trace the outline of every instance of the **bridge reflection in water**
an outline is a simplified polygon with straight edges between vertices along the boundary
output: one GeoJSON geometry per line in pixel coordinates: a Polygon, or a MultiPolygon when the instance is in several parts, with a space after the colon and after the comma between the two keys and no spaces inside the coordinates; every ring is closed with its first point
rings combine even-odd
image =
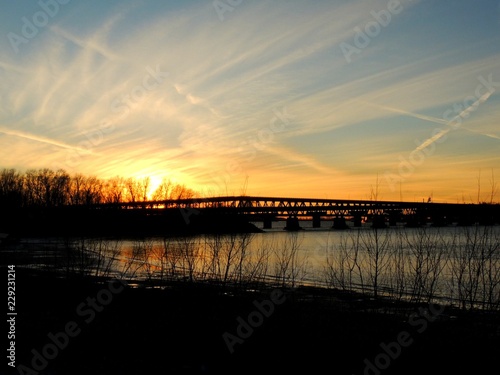
{"type": "Polygon", "coordinates": [[[500,204],[479,204],[389,201],[368,200],[317,199],[244,196],[223,196],[215,197],[120,203],[102,204],[93,207],[97,209],[111,208],[129,210],[142,210],[150,215],[179,210],[187,222],[194,216],[201,214],[218,217],[225,215],[230,216],[236,215],[246,217],[249,222],[262,221],[264,229],[270,229],[274,221],[287,220],[286,230],[299,230],[299,219],[311,219],[314,228],[320,228],[322,220],[329,220],[333,222],[333,228],[342,229],[350,227],[346,222],[351,222],[353,227],[360,227],[363,222],[371,222],[373,227],[383,227],[401,224],[412,227],[430,224],[435,226],[458,225],[491,225],[500,223],[500,204]]]}

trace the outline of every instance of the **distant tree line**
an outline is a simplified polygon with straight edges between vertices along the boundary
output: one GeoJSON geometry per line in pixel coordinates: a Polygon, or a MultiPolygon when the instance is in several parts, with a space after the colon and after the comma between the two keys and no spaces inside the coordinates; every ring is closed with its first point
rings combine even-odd
{"type": "Polygon", "coordinates": [[[101,179],[97,177],[80,174],[71,175],[64,170],[38,169],[31,169],[21,172],[14,169],[4,169],[0,173],[0,210],[5,211],[21,208],[47,208],[76,205],[90,205],[108,203],[141,202],[139,201],[192,198],[196,196],[196,192],[182,184],[175,183],[165,177],[160,185],[150,194],[151,186],[151,177],[139,178],[126,178],[118,176],[107,179],[101,179]]]}

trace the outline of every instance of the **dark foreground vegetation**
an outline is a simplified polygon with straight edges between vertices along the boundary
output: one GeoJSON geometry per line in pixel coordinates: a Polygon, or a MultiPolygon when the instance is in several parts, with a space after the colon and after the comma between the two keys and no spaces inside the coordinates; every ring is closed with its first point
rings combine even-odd
{"type": "Polygon", "coordinates": [[[102,279],[17,268],[17,286],[16,366],[25,365],[19,372],[2,364],[2,374],[106,374],[278,374],[291,372],[345,374],[420,374],[481,373],[495,367],[500,346],[500,320],[498,315],[480,311],[460,311],[444,306],[374,300],[352,293],[308,287],[278,288],[263,285],[252,290],[215,287],[207,283],[193,283],[177,282],[157,288],[115,282],[111,285],[102,279]],[[53,337],[58,338],[60,349],[53,346],[53,337]]]}

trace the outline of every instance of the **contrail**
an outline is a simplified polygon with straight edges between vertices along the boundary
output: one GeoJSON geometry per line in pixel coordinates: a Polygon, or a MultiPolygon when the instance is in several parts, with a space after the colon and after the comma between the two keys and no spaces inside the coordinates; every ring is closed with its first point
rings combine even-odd
{"type": "Polygon", "coordinates": [[[492,93],[493,92],[487,92],[478,99],[475,102],[465,109],[459,114],[452,119],[448,124],[449,125],[454,121],[459,118],[466,118],[472,112],[478,108],[476,107],[485,102],[491,97],[492,93]]]}
{"type": "Polygon", "coordinates": [[[424,149],[432,144],[437,141],[448,133],[452,130],[452,128],[448,128],[442,130],[438,133],[424,141],[421,145],[416,148],[415,151],[420,151],[423,149],[424,149]]]}
{"type": "MultiPolygon", "coordinates": [[[[446,125],[449,126],[448,128],[443,130],[435,135],[429,138],[414,150],[416,151],[421,151],[435,142],[451,131],[455,129],[452,125],[454,121],[459,119],[468,117],[470,113],[477,109],[479,105],[487,101],[492,94],[491,92],[487,92],[478,99],[472,104],[466,108],[461,112],[450,120],[445,122],[446,125]]],[[[491,137],[491,135],[481,133],[473,131],[472,132],[491,137]]],[[[468,129],[464,130],[472,131],[468,129]]]]}
{"type": "MultiPolygon", "coordinates": [[[[365,103],[365,104],[386,110],[395,113],[403,114],[412,117],[435,123],[448,126],[448,128],[442,130],[426,140],[414,150],[419,152],[437,141],[455,128],[452,124],[457,120],[461,118],[467,118],[471,112],[475,111],[479,105],[487,101],[491,96],[493,92],[487,92],[480,97],[476,101],[450,120],[448,121],[444,119],[419,114],[391,107],[369,103],[365,103]]],[[[467,131],[496,139],[500,139],[498,136],[491,134],[483,133],[466,128],[461,128],[467,131]]]]}
{"type": "Polygon", "coordinates": [[[296,162],[303,165],[325,174],[332,174],[337,172],[325,166],[324,166],[314,159],[314,158],[307,155],[295,152],[288,149],[284,147],[273,146],[265,149],[266,152],[276,155],[286,160],[296,162]]]}
{"type": "Polygon", "coordinates": [[[96,154],[90,150],[74,146],[61,142],[53,140],[48,138],[19,131],[12,130],[0,127],[0,133],[4,134],[18,137],[35,141],[52,145],[62,148],[67,149],[73,150],[87,154],[96,154]]]}
{"type": "Polygon", "coordinates": [[[410,112],[395,108],[381,105],[376,105],[372,103],[364,103],[366,104],[392,112],[402,114],[419,119],[440,124],[448,125],[448,121],[430,116],[423,115],[411,112],[410,112]]]}
{"type": "Polygon", "coordinates": [[[58,35],[77,45],[83,49],[90,49],[98,53],[104,57],[110,60],[116,60],[116,56],[114,54],[103,47],[96,43],[92,40],[83,40],[77,37],[57,26],[51,26],[51,30],[58,35]]]}
{"type": "Polygon", "coordinates": [[[500,136],[493,134],[488,133],[484,133],[477,131],[466,128],[463,129],[466,130],[472,133],[473,133],[485,136],[493,139],[497,139],[500,140],[500,136]]]}

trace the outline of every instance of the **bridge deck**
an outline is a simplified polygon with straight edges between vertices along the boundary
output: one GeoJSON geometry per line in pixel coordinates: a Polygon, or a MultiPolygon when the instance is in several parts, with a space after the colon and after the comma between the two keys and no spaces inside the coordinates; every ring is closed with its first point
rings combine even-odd
{"type": "Polygon", "coordinates": [[[418,202],[359,200],[331,199],[306,198],[265,197],[250,196],[223,196],[218,197],[179,199],[152,201],[102,204],[94,206],[94,208],[147,209],[184,209],[217,211],[221,213],[240,213],[245,214],[310,216],[316,214],[342,216],[356,214],[387,214],[396,212],[405,215],[427,212],[447,214],[468,214],[485,212],[498,214],[500,210],[500,205],[418,202]]]}

